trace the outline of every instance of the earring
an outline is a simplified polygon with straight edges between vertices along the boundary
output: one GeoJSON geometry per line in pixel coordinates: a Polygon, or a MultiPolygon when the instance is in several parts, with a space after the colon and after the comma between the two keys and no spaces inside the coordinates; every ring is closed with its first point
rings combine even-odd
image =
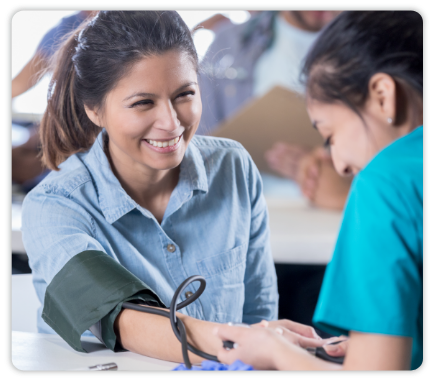
{"type": "Polygon", "coordinates": [[[387,120],[388,123],[391,124],[392,124],[393,121],[392,118],[389,117],[387,120]]]}

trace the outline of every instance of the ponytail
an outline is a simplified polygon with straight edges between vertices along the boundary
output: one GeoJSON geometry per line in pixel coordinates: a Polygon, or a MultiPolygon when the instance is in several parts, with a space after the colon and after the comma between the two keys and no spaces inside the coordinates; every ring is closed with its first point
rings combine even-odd
{"type": "Polygon", "coordinates": [[[53,57],[54,72],[48,88],[47,108],[42,118],[39,132],[42,145],[41,156],[43,164],[50,169],[59,170],[58,165],[75,153],[89,150],[100,130],[88,117],[85,111],[83,102],[77,98],[76,89],[76,72],[73,59],[78,43],[78,35],[88,24],[84,22],[77,30],[68,35],[61,47],[53,57]]]}

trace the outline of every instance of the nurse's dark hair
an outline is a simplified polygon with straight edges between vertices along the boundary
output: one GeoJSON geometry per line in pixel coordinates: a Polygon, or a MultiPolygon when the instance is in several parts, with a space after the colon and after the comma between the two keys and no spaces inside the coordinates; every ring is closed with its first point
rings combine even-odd
{"type": "Polygon", "coordinates": [[[103,110],[105,100],[107,95],[116,85],[121,78],[127,74],[133,64],[145,57],[155,56],[174,50],[187,53],[198,71],[198,59],[190,30],[176,11],[101,11],[93,18],[88,19],[69,35],[55,55],[52,62],[53,73],[48,92],[48,104],[40,125],[41,155],[44,166],[57,171],[59,164],[75,153],[88,150],[94,142],[101,129],[88,118],[84,106],[92,110],[103,110]]]}
{"type": "Polygon", "coordinates": [[[369,81],[375,73],[385,73],[392,77],[396,84],[397,113],[394,123],[395,127],[406,120],[409,107],[413,109],[413,116],[417,112],[422,112],[423,85],[423,24],[422,17],[415,11],[347,11],[342,13],[331,22],[321,33],[310,50],[304,62],[302,76],[306,89],[307,97],[326,103],[332,103],[341,102],[350,108],[363,119],[360,111],[368,99],[369,87],[369,81]]]}

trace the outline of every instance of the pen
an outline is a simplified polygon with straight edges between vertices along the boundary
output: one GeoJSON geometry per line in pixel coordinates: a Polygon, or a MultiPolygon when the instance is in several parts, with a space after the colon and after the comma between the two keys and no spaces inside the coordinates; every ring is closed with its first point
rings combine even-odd
{"type": "Polygon", "coordinates": [[[118,369],[118,367],[116,363],[108,363],[104,364],[99,364],[92,366],[84,368],[79,368],[73,370],[80,371],[117,371],[118,369]]]}

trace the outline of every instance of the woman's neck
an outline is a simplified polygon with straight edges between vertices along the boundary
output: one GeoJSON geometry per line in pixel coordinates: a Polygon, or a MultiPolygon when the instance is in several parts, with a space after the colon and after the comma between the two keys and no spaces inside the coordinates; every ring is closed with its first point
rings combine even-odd
{"type": "Polygon", "coordinates": [[[180,167],[164,170],[159,170],[147,167],[139,163],[132,163],[127,159],[113,153],[107,139],[104,150],[110,163],[113,172],[128,195],[141,206],[149,210],[156,218],[160,223],[162,219],[172,193],[178,182],[180,170],[180,167]]]}

